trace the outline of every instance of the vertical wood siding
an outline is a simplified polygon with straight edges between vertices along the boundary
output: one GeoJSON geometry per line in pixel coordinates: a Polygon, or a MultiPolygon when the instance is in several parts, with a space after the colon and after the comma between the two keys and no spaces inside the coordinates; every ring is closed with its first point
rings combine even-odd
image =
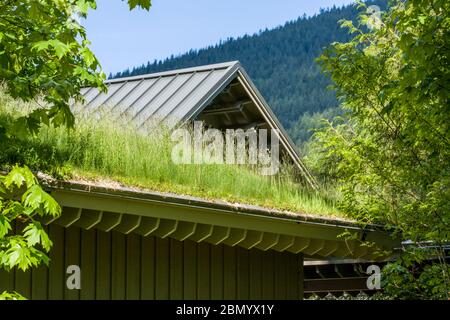
{"type": "Polygon", "coordinates": [[[303,280],[301,255],[273,251],[247,250],[243,248],[175,240],[166,238],[144,237],[134,234],[125,235],[117,232],[104,232],[97,230],[86,230],[75,227],[64,228],[53,224],[47,228],[54,245],[50,254],[51,262],[49,267],[39,267],[27,272],[17,270],[10,272],[0,271],[0,293],[5,290],[18,292],[30,299],[300,299],[302,295],[303,280]],[[78,265],[81,269],[81,290],[69,290],[66,286],[67,275],[66,270],[69,265],[78,265]]]}

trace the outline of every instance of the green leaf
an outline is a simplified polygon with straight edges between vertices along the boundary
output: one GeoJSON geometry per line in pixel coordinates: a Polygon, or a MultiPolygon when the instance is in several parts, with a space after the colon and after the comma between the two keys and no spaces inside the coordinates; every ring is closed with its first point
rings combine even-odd
{"type": "Polygon", "coordinates": [[[26,206],[30,207],[35,210],[39,208],[40,207],[44,200],[44,192],[40,186],[39,185],[35,185],[26,190],[22,197],[22,201],[25,205],[26,206]]]}
{"type": "Polygon", "coordinates": [[[70,47],[66,44],[58,40],[50,40],[53,42],[51,43],[55,51],[56,56],[61,59],[70,49],[70,47]]]}
{"type": "Polygon", "coordinates": [[[25,166],[23,167],[15,166],[7,175],[4,180],[4,184],[8,189],[12,186],[20,187],[25,183],[26,186],[30,187],[36,184],[37,183],[36,179],[33,174],[29,169],[29,168],[25,166]]]}
{"type": "Polygon", "coordinates": [[[24,242],[17,239],[11,240],[11,247],[7,250],[2,258],[2,263],[12,268],[16,266],[22,270],[26,272],[27,268],[38,261],[34,258],[34,260],[30,255],[30,251],[24,242]]]}
{"type": "MultiPolygon", "coordinates": [[[[26,190],[22,197],[22,201],[26,207],[33,209],[31,210],[36,210],[42,208],[44,213],[53,216],[57,216],[61,213],[61,209],[58,203],[46,192],[38,185],[35,185],[26,190]]],[[[29,211],[24,213],[29,215],[29,211]]]]}
{"type": "Polygon", "coordinates": [[[81,0],[77,0],[76,5],[78,9],[81,14],[86,15],[88,12],[89,8],[93,7],[92,1],[81,0]]]}
{"type": "Polygon", "coordinates": [[[1,210],[0,212],[0,239],[1,239],[6,235],[7,235],[10,230],[12,229],[10,223],[6,217],[2,214],[1,215],[1,210]]]}
{"type": "Polygon", "coordinates": [[[3,291],[0,295],[0,300],[26,300],[26,298],[20,294],[16,292],[10,293],[6,291],[3,291]]]}
{"type": "Polygon", "coordinates": [[[47,234],[40,223],[36,221],[35,221],[31,223],[24,229],[24,235],[27,241],[28,246],[32,247],[36,245],[37,244],[41,244],[44,249],[48,252],[50,249],[52,245],[52,243],[47,234]]]}
{"type": "Polygon", "coordinates": [[[42,251],[38,250],[35,248],[30,248],[30,254],[33,259],[39,263],[43,263],[47,266],[49,265],[49,261],[50,261],[49,257],[44,253],[42,251]]]}
{"type": "Polygon", "coordinates": [[[50,40],[46,40],[48,41],[40,41],[35,43],[32,47],[32,49],[37,50],[35,51],[40,51],[47,50],[51,44],[50,40]]]}
{"type": "Polygon", "coordinates": [[[140,7],[148,11],[150,9],[151,5],[151,0],[128,0],[128,2],[130,10],[132,10],[136,8],[136,7],[140,7]]]}
{"type": "Polygon", "coordinates": [[[44,212],[54,217],[59,216],[61,213],[61,208],[57,201],[47,193],[44,190],[43,195],[43,202],[44,212]]]}
{"type": "Polygon", "coordinates": [[[51,46],[55,52],[56,56],[60,59],[71,49],[68,45],[57,39],[51,39],[53,40],[40,41],[35,43],[32,47],[34,50],[39,51],[49,50],[51,46]]]}

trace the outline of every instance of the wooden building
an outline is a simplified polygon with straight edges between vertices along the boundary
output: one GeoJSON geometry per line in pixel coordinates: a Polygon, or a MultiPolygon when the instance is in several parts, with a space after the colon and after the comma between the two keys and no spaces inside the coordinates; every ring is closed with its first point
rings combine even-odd
{"type": "Polygon", "coordinates": [[[218,201],[212,202],[196,198],[126,189],[109,189],[92,185],[60,183],[51,187],[51,193],[63,207],[63,214],[54,221],[45,221],[51,238],[55,242],[50,254],[51,262],[49,268],[43,267],[27,272],[0,272],[0,290],[17,291],[32,299],[299,299],[303,297],[303,257],[349,257],[372,260],[373,252],[367,247],[360,247],[358,240],[348,241],[336,237],[346,230],[356,233],[358,239],[364,238],[375,242],[382,248],[391,248],[395,243],[384,232],[371,228],[363,230],[351,223],[329,219],[312,218],[252,206],[234,205],[218,201]],[[67,269],[74,265],[81,269],[81,289],[69,289],[67,284],[70,274],[67,269]]]}
{"type": "MultiPolygon", "coordinates": [[[[304,290],[303,257],[322,258],[335,257],[373,260],[374,249],[358,245],[362,239],[373,241],[382,249],[391,249],[396,243],[374,225],[362,229],[356,224],[337,219],[321,218],[251,206],[148,191],[143,191],[121,187],[113,189],[98,185],[52,181],[47,188],[63,209],[62,215],[56,219],[44,221],[54,245],[50,254],[50,266],[28,271],[0,272],[0,290],[16,291],[31,299],[302,299],[304,290]],[[80,286],[68,284],[76,273],[79,267],[80,286]],[[354,240],[346,240],[338,236],[345,231],[355,234],[354,240]]],[[[314,180],[303,165],[292,142],[238,62],[222,64],[108,81],[109,93],[102,93],[93,88],[85,88],[86,103],[82,109],[92,112],[101,106],[108,106],[113,112],[127,113],[141,126],[152,115],[157,114],[169,124],[201,119],[216,128],[259,127],[280,129],[282,150],[298,168],[305,182],[313,186],[314,180]]]]}

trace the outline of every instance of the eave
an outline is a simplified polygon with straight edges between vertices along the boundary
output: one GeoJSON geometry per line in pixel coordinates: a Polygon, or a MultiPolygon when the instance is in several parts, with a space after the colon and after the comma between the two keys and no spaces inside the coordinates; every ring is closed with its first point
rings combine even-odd
{"type": "Polygon", "coordinates": [[[172,238],[182,241],[189,240],[199,242],[203,241],[217,245],[239,246],[247,249],[274,250],[281,252],[302,253],[306,256],[320,258],[335,257],[374,260],[386,257],[376,257],[374,247],[360,246],[361,239],[374,242],[377,249],[391,250],[400,243],[392,238],[378,226],[371,225],[362,228],[355,223],[336,219],[316,217],[274,210],[255,206],[237,205],[219,201],[211,201],[198,198],[123,188],[112,189],[85,183],[59,182],[50,184],[49,191],[63,208],[63,214],[57,219],[43,221],[47,224],[54,223],[67,227],[75,226],[87,229],[94,228],[109,232],[114,230],[125,234],[136,233],[145,236],[151,235],[163,238],[172,238]],[[354,234],[354,240],[347,240],[340,236],[345,230],[354,234]]]}

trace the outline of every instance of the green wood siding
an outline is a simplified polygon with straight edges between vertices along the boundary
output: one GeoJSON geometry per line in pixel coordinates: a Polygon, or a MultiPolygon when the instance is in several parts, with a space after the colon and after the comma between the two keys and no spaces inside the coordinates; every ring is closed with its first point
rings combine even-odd
{"type": "Polygon", "coordinates": [[[52,224],[47,228],[54,243],[50,256],[51,260],[49,268],[41,267],[28,272],[15,270],[11,272],[0,271],[0,290],[17,291],[31,299],[299,299],[302,295],[302,256],[286,252],[282,253],[270,250],[249,249],[189,241],[181,241],[167,238],[145,237],[134,234],[127,235],[116,232],[104,232],[96,229],[86,230],[73,226],[66,228],[52,224]],[[69,265],[78,265],[81,269],[81,290],[69,290],[66,286],[67,275],[66,270],[69,265]]]}

